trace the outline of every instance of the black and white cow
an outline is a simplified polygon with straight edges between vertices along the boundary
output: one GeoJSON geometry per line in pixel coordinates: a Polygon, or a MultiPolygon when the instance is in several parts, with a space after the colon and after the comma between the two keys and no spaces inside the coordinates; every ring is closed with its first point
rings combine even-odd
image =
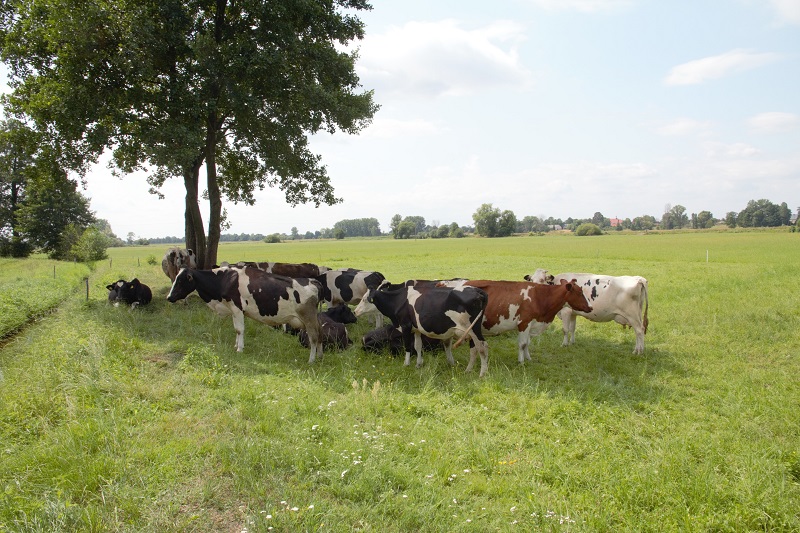
{"type": "Polygon", "coordinates": [[[183,299],[195,290],[203,301],[220,316],[232,315],[236,338],[236,350],[242,352],[244,345],[244,316],[274,326],[285,324],[307,331],[311,348],[309,363],[313,363],[318,354],[321,358],[323,352],[317,308],[322,288],[317,280],[305,278],[291,278],[270,274],[255,268],[220,267],[212,270],[183,269],[177,276],[167,297],[168,301],[173,302],[183,299]]]}
{"type": "Polygon", "coordinates": [[[481,378],[488,372],[488,347],[482,335],[480,326],[488,298],[483,290],[472,287],[464,287],[457,289],[446,287],[438,287],[431,283],[393,285],[384,281],[378,288],[372,289],[355,310],[358,317],[373,306],[392,321],[392,325],[401,329],[405,351],[405,366],[409,365],[412,345],[417,354],[417,368],[423,364],[421,335],[447,341],[445,350],[449,364],[454,365],[452,353],[452,339],[456,336],[471,338],[470,360],[466,370],[471,372],[477,355],[481,357],[481,378]]]}
{"type": "MultiPolygon", "coordinates": [[[[330,270],[321,274],[316,278],[323,286],[324,295],[323,300],[327,302],[329,306],[335,306],[341,304],[355,305],[359,303],[365,294],[379,286],[385,279],[381,273],[348,268],[330,270]]],[[[381,327],[384,318],[378,313],[374,313],[376,327],[381,327]]]]}
{"type": "Polygon", "coordinates": [[[140,305],[147,305],[152,299],[152,292],[149,286],[141,283],[138,278],[134,278],[131,282],[126,281],[117,286],[117,300],[131,305],[131,309],[140,305]]]}
{"type": "Polygon", "coordinates": [[[591,312],[581,312],[565,306],[559,313],[564,333],[563,346],[574,343],[577,315],[582,316],[594,322],[608,322],[613,320],[622,325],[632,327],[637,337],[633,354],[644,354],[646,332],[648,327],[648,281],[642,276],[613,276],[585,273],[564,273],[554,276],[548,275],[547,270],[539,269],[535,273],[525,276],[526,280],[538,283],[558,284],[563,280],[575,280],[581,287],[585,296],[592,308],[591,312]]]}

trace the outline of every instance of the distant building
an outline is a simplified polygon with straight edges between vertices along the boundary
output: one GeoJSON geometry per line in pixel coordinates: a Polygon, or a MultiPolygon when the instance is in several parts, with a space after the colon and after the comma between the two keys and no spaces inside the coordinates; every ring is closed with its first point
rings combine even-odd
{"type": "Polygon", "coordinates": [[[610,221],[610,226],[613,227],[617,227],[622,225],[623,221],[622,219],[615,218],[611,218],[610,221]]]}

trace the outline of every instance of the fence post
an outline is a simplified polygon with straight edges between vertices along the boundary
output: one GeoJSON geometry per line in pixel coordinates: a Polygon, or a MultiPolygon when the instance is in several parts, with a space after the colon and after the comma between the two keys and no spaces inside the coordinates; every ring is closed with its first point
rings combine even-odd
{"type": "Polygon", "coordinates": [[[53,277],[55,280],[56,276],[56,266],[54,263],[53,268],[53,277]]]}
{"type": "Polygon", "coordinates": [[[89,299],[89,278],[87,277],[85,278],[84,278],[86,290],[86,301],[90,300],[89,299]]]}

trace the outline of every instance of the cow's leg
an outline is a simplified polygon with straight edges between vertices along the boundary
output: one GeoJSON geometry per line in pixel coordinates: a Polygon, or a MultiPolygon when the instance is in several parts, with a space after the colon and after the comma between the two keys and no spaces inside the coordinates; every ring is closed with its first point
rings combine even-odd
{"type": "Polygon", "coordinates": [[[376,312],[374,317],[375,321],[375,329],[381,328],[383,325],[383,316],[380,312],[376,312]]]}
{"type": "Polygon", "coordinates": [[[322,357],[323,353],[323,336],[322,329],[320,325],[316,310],[317,306],[315,305],[307,309],[303,309],[301,313],[298,313],[303,329],[305,329],[309,341],[310,351],[309,364],[314,363],[317,357],[322,357]]]}
{"type": "Polygon", "coordinates": [[[411,351],[414,346],[416,340],[412,331],[410,327],[403,326],[401,329],[401,333],[404,347],[405,351],[405,355],[404,366],[410,366],[411,351]]]}
{"type": "Polygon", "coordinates": [[[455,363],[452,351],[453,339],[452,337],[445,343],[445,353],[447,361],[450,366],[455,366],[455,363]]]}
{"type": "Polygon", "coordinates": [[[639,320],[637,320],[631,325],[635,332],[636,338],[636,342],[635,347],[633,353],[639,355],[644,354],[645,342],[645,337],[644,324],[639,320]]]}
{"type": "Polygon", "coordinates": [[[244,331],[245,327],[244,318],[244,313],[237,308],[231,312],[232,316],[234,328],[236,332],[236,344],[235,344],[237,352],[242,352],[244,347],[244,331]]]}
{"type": "Polygon", "coordinates": [[[530,361],[531,359],[529,352],[530,336],[530,326],[523,331],[520,331],[518,335],[518,360],[520,364],[524,364],[525,359],[526,360],[530,361]]]}
{"type": "Polygon", "coordinates": [[[479,348],[481,359],[481,368],[480,372],[479,377],[483,378],[488,372],[488,342],[484,340],[477,342],[479,348]]]}
{"type": "Polygon", "coordinates": [[[414,336],[414,347],[417,354],[417,361],[416,368],[421,368],[423,365],[422,349],[422,345],[421,334],[415,331],[414,336]]]}

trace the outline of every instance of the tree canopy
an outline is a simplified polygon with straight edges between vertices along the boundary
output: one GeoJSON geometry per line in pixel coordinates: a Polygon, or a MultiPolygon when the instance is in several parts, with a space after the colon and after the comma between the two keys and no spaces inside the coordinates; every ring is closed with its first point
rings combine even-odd
{"type": "Polygon", "coordinates": [[[320,157],[310,151],[307,135],[322,131],[356,133],[369,124],[376,110],[371,91],[361,91],[355,68],[357,53],[345,47],[365,34],[363,24],[352,12],[372,9],[365,0],[298,1],[220,0],[209,2],[130,0],[121,4],[98,0],[10,0],[0,8],[0,34],[3,61],[9,65],[12,93],[6,104],[16,113],[30,117],[68,168],[83,173],[105,149],[111,149],[115,166],[123,172],[146,169],[153,192],[172,176],[183,179],[186,191],[186,240],[207,267],[214,263],[223,220],[222,199],[253,204],[255,191],[270,187],[280,188],[288,203],[334,204],[339,202],[320,157]],[[204,230],[199,205],[201,198],[209,201],[208,237],[204,230]],[[205,190],[200,192],[200,170],[205,165],[205,190]]]}

